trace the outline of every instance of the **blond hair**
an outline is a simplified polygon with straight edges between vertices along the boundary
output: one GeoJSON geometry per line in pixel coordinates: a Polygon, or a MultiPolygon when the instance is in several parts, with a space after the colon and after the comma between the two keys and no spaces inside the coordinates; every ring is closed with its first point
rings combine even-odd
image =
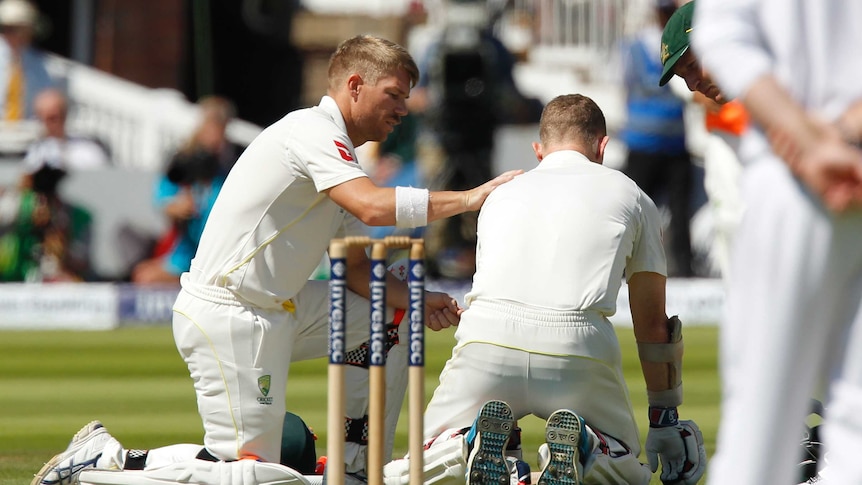
{"type": "Polygon", "coordinates": [[[410,54],[402,46],[385,39],[368,35],[359,35],[344,41],[340,44],[330,58],[328,73],[329,89],[335,91],[351,74],[359,74],[365,82],[371,85],[375,85],[381,77],[393,74],[399,69],[404,69],[410,77],[411,87],[415,86],[419,76],[418,67],[410,54]]]}
{"type": "Polygon", "coordinates": [[[575,142],[584,147],[594,147],[607,134],[605,117],[596,103],[588,97],[578,94],[557,96],[545,106],[540,121],[540,128],[539,132],[541,143],[547,146],[569,142],[575,142]]]}

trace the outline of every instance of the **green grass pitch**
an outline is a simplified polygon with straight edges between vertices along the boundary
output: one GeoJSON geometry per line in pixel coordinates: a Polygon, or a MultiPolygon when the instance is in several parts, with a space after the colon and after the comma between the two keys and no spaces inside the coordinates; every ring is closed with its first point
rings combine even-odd
{"type": "MultiPolygon", "coordinates": [[[[0,331],[0,485],[28,484],[33,474],[52,456],[65,448],[72,435],[89,420],[100,419],[111,433],[125,446],[133,448],[152,448],[175,443],[201,443],[202,430],[196,410],[194,391],[184,363],[175,351],[170,326],[127,328],[105,332],[17,331],[0,331]]],[[[719,387],[717,371],[717,327],[690,327],[685,330],[684,382],[686,402],[680,409],[681,418],[695,420],[702,429],[709,457],[713,451],[719,412],[719,387]]],[[[326,361],[319,360],[293,364],[290,374],[288,408],[300,415],[318,434],[318,455],[325,454],[326,432],[326,361]]],[[[618,329],[623,352],[625,372],[644,440],[647,427],[645,392],[631,329],[618,329]]],[[[452,330],[427,334],[426,398],[430,396],[453,344],[452,330]]],[[[544,423],[534,417],[521,421],[524,455],[536,472],[535,450],[543,440],[544,423]]],[[[398,428],[395,457],[406,453],[407,426],[406,409],[398,428]]],[[[656,473],[651,484],[660,484],[656,473]]]]}

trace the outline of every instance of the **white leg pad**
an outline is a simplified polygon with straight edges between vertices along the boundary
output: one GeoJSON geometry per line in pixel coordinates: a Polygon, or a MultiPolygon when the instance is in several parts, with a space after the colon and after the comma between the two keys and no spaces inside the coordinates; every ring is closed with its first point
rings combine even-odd
{"type": "Polygon", "coordinates": [[[177,484],[200,485],[309,485],[308,481],[297,471],[279,464],[258,462],[251,460],[241,460],[233,462],[212,462],[195,459],[149,470],[129,470],[125,471],[115,470],[91,470],[80,473],[80,485],[154,485],[177,484]]]}
{"type": "MultiPolygon", "coordinates": [[[[465,481],[467,462],[467,445],[463,435],[440,442],[436,442],[424,452],[423,480],[425,485],[463,485],[465,481]]],[[[409,458],[395,460],[385,465],[383,472],[385,485],[409,485],[409,470],[410,462],[409,458]]]]}
{"type": "Polygon", "coordinates": [[[584,485],[616,485],[620,484],[639,485],[648,485],[652,477],[652,473],[648,466],[643,464],[631,453],[618,457],[613,457],[600,453],[594,453],[595,458],[589,469],[585,472],[584,485]]]}

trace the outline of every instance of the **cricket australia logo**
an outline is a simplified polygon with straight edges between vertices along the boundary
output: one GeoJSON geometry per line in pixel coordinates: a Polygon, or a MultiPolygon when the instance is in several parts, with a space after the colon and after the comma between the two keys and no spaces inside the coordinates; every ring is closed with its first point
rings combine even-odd
{"type": "Polygon", "coordinates": [[[273,401],[273,398],[268,396],[270,390],[271,382],[271,375],[265,375],[258,378],[258,387],[263,396],[264,397],[258,397],[257,399],[260,404],[271,405],[273,401]]]}
{"type": "Polygon", "coordinates": [[[666,43],[662,43],[661,48],[661,61],[663,65],[670,56],[669,48],[667,44],[666,43]]]}

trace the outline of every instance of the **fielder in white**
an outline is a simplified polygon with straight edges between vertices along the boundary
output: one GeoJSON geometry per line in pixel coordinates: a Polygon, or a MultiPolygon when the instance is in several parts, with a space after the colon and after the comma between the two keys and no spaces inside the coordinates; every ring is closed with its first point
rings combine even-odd
{"type": "Polygon", "coordinates": [[[739,154],[743,163],[742,196],[746,208],[731,255],[731,272],[726,314],[721,333],[722,416],[709,484],[792,484],[799,453],[798,439],[815,385],[822,376],[830,376],[824,430],[829,474],[823,483],[862,484],[862,413],[862,243],[862,153],[857,146],[862,132],[858,108],[862,99],[862,70],[858,50],[862,43],[862,3],[842,0],[697,0],[692,33],[693,48],[726,94],[742,101],[758,125],[744,133],[739,154]]]}
{"type": "Polygon", "coordinates": [[[701,434],[694,422],[678,420],[677,408],[682,402],[682,342],[679,318],[668,318],[665,308],[666,261],[661,238],[661,223],[654,202],[626,175],[601,165],[608,140],[603,112],[591,99],[580,95],[563,95],[547,104],[540,120],[540,142],[533,145],[540,165],[494,191],[483,206],[478,223],[477,269],[456,336],[457,342],[425,413],[425,439],[432,439],[452,428],[464,428],[478,422],[466,439],[471,448],[467,474],[470,484],[498,483],[507,470],[489,464],[501,462],[502,444],[515,420],[530,414],[548,420],[549,458],[538,483],[647,484],[661,461],[663,479],[694,485],[704,472],[705,456],[701,434]],[[650,468],[640,463],[641,441],[622,370],[619,343],[609,317],[615,313],[617,295],[624,279],[628,284],[634,328],[649,399],[651,427],[645,443],[650,468]],[[551,433],[574,437],[574,441],[556,443],[551,433]],[[483,422],[498,423],[483,429],[483,422]]]}
{"type": "Polygon", "coordinates": [[[696,0],[692,0],[676,10],[665,25],[661,39],[661,60],[663,67],[660,85],[668,84],[675,75],[682,79],[691,92],[702,94],[702,99],[695,93],[693,101],[704,107],[707,135],[703,156],[704,176],[704,186],[713,215],[715,232],[712,249],[712,253],[722,276],[729,276],[729,254],[732,238],[743,211],[739,194],[739,176],[741,166],[735,151],[741,134],[747,127],[747,115],[738,101],[731,101],[724,96],[700,63],[695,54],[690,48],[690,32],[696,0]]]}
{"type": "MultiPolygon", "coordinates": [[[[181,277],[182,289],[174,306],[173,329],[177,348],[189,367],[205,432],[202,460],[278,462],[288,371],[291,361],[327,356],[328,282],[308,280],[333,238],[363,234],[365,225],[424,226],[427,222],[478,209],[491,191],[521,172],[513,170],[471,190],[435,192],[410,187],[378,188],[358,165],[354,148],[368,141],[382,141],[407,113],[406,100],[419,75],[410,53],[397,44],[371,36],[358,36],[342,42],[330,59],[328,93],[316,107],[294,111],[264,130],[244,152],[231,171],[211,211],[190,271],[181,277]]],[[[352,246],[349,255],[346,341],[353,348],[368,339],[368,278],[370,262],[363,248],[352,246]]],[[[84,446],[73,442],[70,449],[54,458],[37,474],[34,484],[75,483],[84,446]]],[[[445,293],[428,292],[426,299],[426,325],[435,330],[457,324],[462,311],[455,300],[445,293]]],[[[362,420],[367,399],[367,386],[349,386],[347,418],[362,420]]],[[[387,304],[392,308],[407,308],[408,286],[389,274],[387,304]]],[[[358,446],[346,452],[347,472],[363,472],[365,452],[358,446]]],[[[394,404],[386,419],[387,441],[391,444],[401,401],[386,399],[394,404]]],[[[389,386],[386,394],[403,396],[404,390],[389,386]]],[[[352,373],[355,379],[367,379],[367,372],[352,373]]],[[[392,363],[406,368],[406,358],[392,363]]],[[[91,457],[90,467],[103,465],[91,457]]]]}

